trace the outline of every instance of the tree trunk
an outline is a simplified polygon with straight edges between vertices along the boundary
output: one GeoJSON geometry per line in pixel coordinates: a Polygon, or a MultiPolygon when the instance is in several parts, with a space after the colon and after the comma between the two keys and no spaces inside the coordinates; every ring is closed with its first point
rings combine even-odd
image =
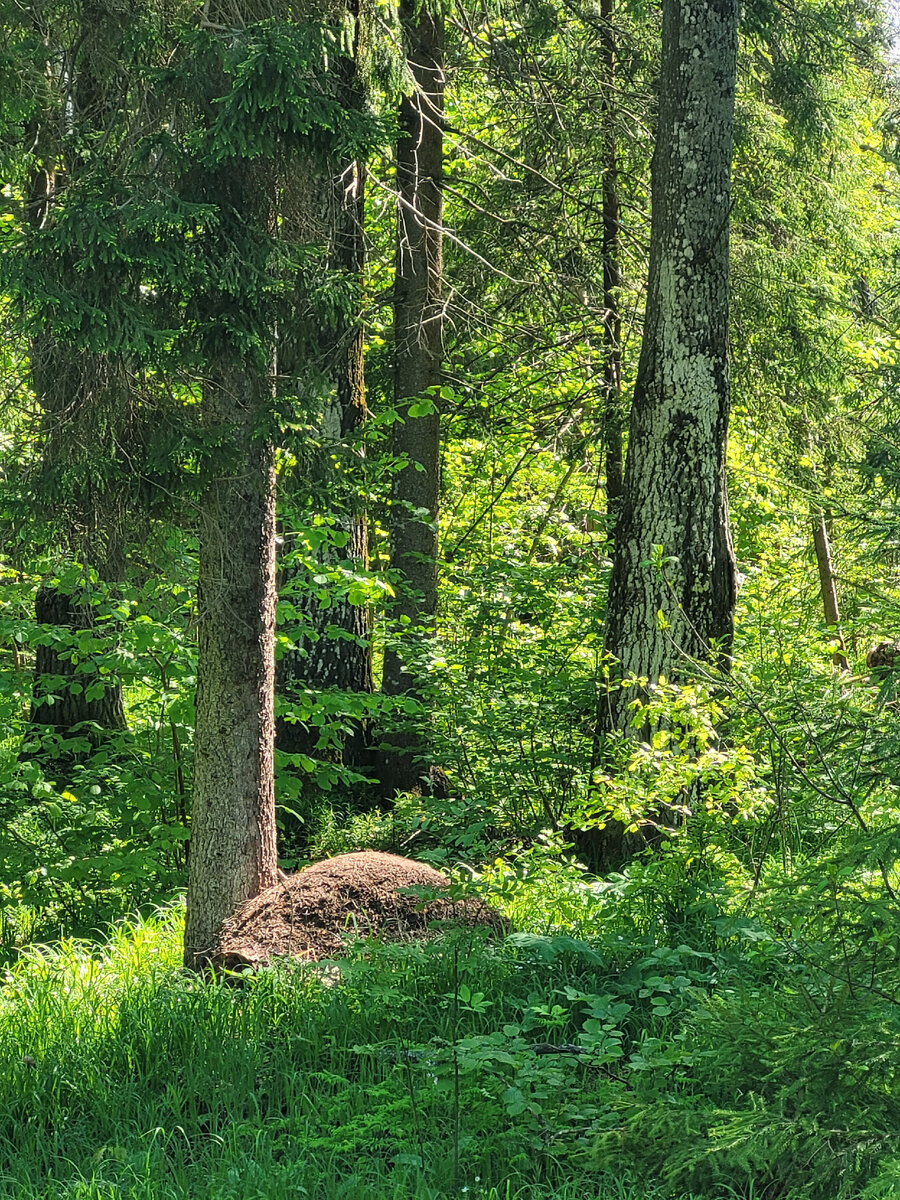
{"type": "MultiPolygon", "coordinates": [[[[246,342],[220,334],[212,344],[202,392],[202,416],[208,444],[216,448],[199,504],[198,645],[194,772],[184,957],[186,967],[199,968],[207,963],[223,921],[245,900],[277,881],[274,781],[275,471],[274,450],[269,431],[274,399],[275,333],[261,324],[259,334],[267,350],[248,348],[246,342]]],[[[240,238],[246,238],[248,258],[259,251],[260,238],[274,237],[277,228],[276,181],[270,161],[235,159],[203,180],[205,194],[222,208],[224,229],[218,251],[226,263],[241,252],[240,238]]],[[[216,314],[233,306],[233,295],[212,290],[203,300],[211,325],[216,314]]]]}
{"type": "MultiPolygon", "coordinates": [[[[250,331],[257,335],[227,344],[228,322],[216,343],[226,345],[208,372],[202,400],[210,445],[222,447],[224,460],[205,490],[201,510],[200,615],[194,794],[185,947],[186,965],[200,965],[208,958],[223,921],[240,903],[277,880],[274,780],[275,474],[271,431],[276,374],[276,327],[251,316],[250,331]],[[251,347],[256,339],[270,352],[265,367],[251,347]]],[[[298,246],[327,247],[327,269],[347,272],[356,283],[364,251],[362,223],[362,173],[356,165],[337,167],[338,136],[326,120],[290,153],[274,134],[271,159],[236,157],[206,178],[206,199],[219,205],[224,220],[220,251],[226,275],[243,259],[257,274],[285,261],[272,250],[277,235],[298,246]],[[269,245],[266,263],[251,262],[261,243],[269,245]],[[242,256],[239,238],[246,238],[247,254],[242,256]],[[277,177],[274,164],[288,172],[277,177]]],[[[324,417],[345,438],[365,416],[362,368],[362,334],[357,311],[321,311],[320,278],[304,283],[300,270],[280,368],[298,380],[297,395],[304,395],[304,384],[330,376],[335,387],[326,399],[324,417]]],[[[312,647],[314,680],[307,660],[302,666],[306,686],[346,686],[346,663],[353,662],[355,684],[372,689],[368,640],[330,653],[326,629],[312,647]]],[[[220,0],[208,15],[218,25],[264,21],[274,15],[269,2],[238,14],[233,4],[220,0]]],[[[360,83],[355,64],[338,53],[334,96],[346,112],[360,83]]],[[[230,318],[236,304],[226,281],[221,297],[213,290],[206,299],[206,325],[216,327],[221,311],[230,318]]],[[[350,505],[350,536],[345,555],[365,561],[365,524],[356,505],[350,505]]],[[[331,10],[314,14],[343,34],[342,16],[359,17],[352,3],[342,13],[331,10]]],[[[368,617],[358,605],[343,614],[329,608],[322,624],[368,617]]],[[[281,16],[303,23],[309,16],[284,7],[281,16]]],[[[332,468],[329,484],[339,488],[344,474],[332,468]]],[[[251,293],[260,294],[259,284],[251,280],[251,293]]],[[[219,277],[213,261],[209,277],[219,277]]]]}
{"type": "Polygon", "coordinates": [[[198,596],[198,680],[196,700],[195,759],[184,963],[191,968],[204,964],[223,922],[240,903],[277,880],[274,786],[275,481],[273,448],[257,434],[258,418],[271,407],[270,382],[236,360],[209,379],[202,394],[206,427],[217,432],[229,451],[227,468],[207,485],[201,503],[198,596]]]}
{"type": "MultiPolygon", "coordinates": [[[[353,444],[368,416],[365,394],[363,325],[358,311],[348,311],[338,320],[335,332],[324,335],[320,349],[333,390],[326,400],[320,419],[327,487],[323,487],[336,527],[347,536],[346,545],[338,551],[326,547],[320,554],[323,568],[347,561],[353,570],[364,571],[368,568],[368,529],[360,467],[361,450],[353,444]],[[350,449],[337,471],[329,447],[350,449]]],[[[346,597],[333,598],[326,608],[313,597],[303,607],[313,635],[279,661],[278,693],[289,697],[295,689],[333,690],[371,694],[374,689],[371,644],[371,617],[368,605],[350,603],[346,597]]],[[[315,205],[329,241],[328,267],[360,286],[365,264],[364,207],[365,172],[361,162],[319,165],[309,164],[299,188],[310,198],[291,217],[302,225],[315,205]]],[[[277,728],[277,749],[290,753],[318,754],[338,759],[351,769],[365,764],[370,732],[366,721],[346,718],[338,747],[326,753],[317,747],[318,729],[280,719],[277,728]]],[[[335,83],[344,105],[360,105],[359,85],[349,65],[335,83]]]]}
{"type": "MultiPolygon", "coordinates": [[[[728,336],[730,167],[733,124],[737,12],[734,0],[717,0],[697,6],[683,0],[665,0],[660,117],[652,171],[653,201],[649,286],[644,335],[632,409],[620,531],[608,603],[605,647],[621,664],[623,676],[677,678],[688,657],[725,659],[732,638],[735,580],[727,510],[725,461],[729,408],[728,336]]],[[[602,706],[601,722],[608,732],[627,728],[629,690],[612,689],[602,706]]]]}
{"type": "MultiPolygon", "coordinates": [[[[277,685],[279,695],[289,698],[300,689],[371,694],[374,689],[371,644],[371,617],[368,605],[351,603],[346,596],[332,597],[327,607],[322,606],[314,594],[298,599],[297,605],[304,613],[304,623],[311,633],[282,656],[278,664],[277,685]]],[[[279,718],[276,733],[277,748],[284,753],[310,755],[337,761],[352,769],[365,764],[369,740],[367,721],[347,717],[342,719],[338,743],[328,750],[318,746],[319,728],[279,718]]],[[[328,548],[320,550],[318,557],[323,569],[346,561],[355,570],[366,570],[368,561],[368,530],[365,509],[333,514],[337,528],[349,538],[341,549],[328,548]]],[[[342,416],[360,416],[360,406],[343,407],[336,396],[325,417],[325,429],[340,428],[342,416]]],[[[282,587],[289,586],[291,575],[282,572],[282,587]]],[[[361,338],[360,331],[358,378],[361,384],[361,338]]]]}
{"type": "Polygon", "coordinates": [[[48,516],[58,523],[64,574],[80,577],[76,591],[58,591],[48,575],[40,586],[35,599],[35,619],[39,624],[59,627],[62,636],[36,649],[30,722],[64,734],[87,722],[106,731],[126,729],[122,685],[117,679],[76,671],[71,661],[73,633],[95,629],[95,609],[91,602],[90,573],[94,571],[101,584],[115,585],[124,579],[127,506],[116,478],[95,478],[90,464],[104,435],[118,445],[127,444],[130,405],[129,388],[122,363],[95,352],[78,350],[60,344],[48,333],[35,338],[31,347],[33,386],[42,411],[42,448],[41,493],[48,516]],[[103,695],[87,698],[87,687],[103,684],[103,695]],[[43,699],[50,694],[56,698],[51,705],[43,699]]]}
{"type": "MultiPolygon", "coordinates": [[[[400,13],[415,91],[402,99],[399,112],[400,136],[396,146],[398,218],[394,290],[394,371],[396,404],[405,417],[394,426],[393,451],[406,463],[392,478],[391,513],[391,566],[398,596],[390,614],[398,626],[397,640],[385,648],[383,690],[390,695],[418,691],[416,657],[431,634],[437,607],[438,512],[440,479],[440,419],[438,409],[442,362],[442,263],[444,38],[443,17],[436,6],[403,0],[400,13]],[[418,399],[430,401],[430,410],[419,416],[410,415],[410,404],[418,399]]],[[[393,752],[387,752],[382,782],[388,792],[416,785],[420,769],[414,760],[423,750],[411,737],[399,735],[393,752]]]]}
{"type": "MultiPolygon", "coordinates": [[[[349,539],[342,555],[356,571],[368,570],[368,525],[363,496],[360,447],[353,444],[368,416],[365,394],[364,355],[364,329],[359,312],[349,312],[340,324],[334,359],[335,403],[334,423],[339,423],[338,437],[350,446],[348,492],[345,497],[346,511],[338,520],[349,539]],[[354,465],[359,468],[353,478],[354,465]]],[[[353,604],[341,597],[324,615],[326,623],[336,625],[346,637],[322,636],[310,650],[306,670],[312,686],[368,694],[374,691],[371,643],[371,614],[368,604],[353,604]]],[[[364,204],[365,172],[362,163],[353,163],[339,176],[335,201],[335,222],[333,265],[359,287],[365,267],[364,204]]],[[[368,742],[368,723],[356,720],[348,722],[342,748],[342,762],[349,767],[362,765],[368,742]]],[[[354,80],[343,80],[343,90],[359,103],[354,80]]]]}
{"type": "Polygon", "coordinates": [[[837,588],[833,567],[827,515],[824,511],[813,509],[812,520],[814,545],[826,626],[829,628],[829,636],[832,642],[832,657],[834,665],[843,671],[850,671],[842,630],[837,588]]]}
{"type": "Polygon", "coordinates": [[[616,83],[616,48],[613,24],[614,0],[601,0],[601,52],[605,90],[602,119],[603,175],[603,237],[604,371],[603,435],[605,456],[607,510],[614,523],[621,503],[624,466],[621,361],[621,317],[619,305],[621,285],[617,142],[616,83]]]}
{"type": "Polygon", "coordinates": [[[65,635],[94,629],[93,609],[86,597],[86,588],[76,596],[45,581],[38,589],[35,602],[35,615],[38,623],[62,631],[61,641],[36,646],[32,705],[29,719],[32,724],[52,729],[60,735],[80,734],[93,740],[94,726],[104,730],[124,730],[126,726],[121,684],[113,683],[103,688],[102,694],[88,696],[88,689],[102,682],[98,676],[77,671],[71,659],[72,647],[65,635]]]}
{"type": "MultiPolygon", "coordinates": [[[[56,591],[49,575],[38,589],[35,602],[35,621],[60,629],[60,639],[36,648],[30,723],[66,735],[87,724],[107,730],[126,729],[121,682],[75,671],[70,634],[94,629],[94,610],[90,602],[88,577],[92,569],[104,584],[123,580],[126,506],[114,476],[97,469],[97,447],[118,455],[131,421],[130,388],[122,358],[69,346],[49,327],[34,337],[29,348],[32,383],[41,412],[41,495],[46,513],[57,525],[64,559],[80,565],[84,583],[78,594],[56,591]],[[88,688],[103,683],[103,694],[88,698],[88,688]]],[[[61,179],[76,179],[83,161],[71,155],[64,173],[56,171],[61,155],[58,114],[49,109],[28,131],[32,160],[26,211],[28,223],[36,236],[53,218],[61,179]]],[[[70,120],[96,123],[109,107],[92,69],[90,40],[102,22],[102,15],[84,13],[84,29],[75,49],[66,98],[70,120]]]]}
{"type": "Polygon", "coordinates": [[[635,688],[618,686],[621,678],[678,679],[693,657],[727,664],[733,629],[735,579],[726,494],[726,447],[729,413],[728,326],[730,177],[734,106],[737,15],[736,0],[664,0],[659,124],[652,167],[652,219],[648,296],[643,340],[631,415],[623,497],[606,618],[605,649],[617,662],[616,674],[598,704],[599,737],[629,730],[635,688]]]}

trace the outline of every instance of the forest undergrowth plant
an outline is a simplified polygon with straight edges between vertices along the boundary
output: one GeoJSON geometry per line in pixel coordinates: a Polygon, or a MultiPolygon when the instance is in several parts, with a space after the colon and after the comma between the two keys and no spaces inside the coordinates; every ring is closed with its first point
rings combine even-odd
{"type": "Polygon", "coordinates": [[[687,1187],[712,1195],[725,1184],[762,1196],[775,1194],[799,1200],[830,1200],[855,1197],[867,1179],[888,1177],[893,1131],[898,1117],[895,1076],[898,1029],[896,1006],[869,997],[862,1004],[844,992],[828,1001],[822,991],[823,978],[787,962],[780,985],[731,987],[711,996],[687,1017],[680,1059],[662,1094],[651,1078],[616,1099],[614,1122],[596,1141],[595,1160],[601,1167],[617,1161],[654,1176],[674,1196],[687,1187]]]}
{"type": "Polygon", "coordinates": [[[174,580],[133,579],[112,591],[95,582],[96,626],[88,631],[42,626],[32,616],[36,578],[19,576],[14,586],[4,587],[0,615],[0,636],[15,648],[13,662],[1,674],[0,706],[8,736],[0,762],[0,871],[8,892],[6,907],[19,911],[15,919],[4,913],[4,953],[10,953],[26,927],[39,938],[93,930],[115,917],[170,897],[183,880],[192,753],[194,662],[187,590],[177,581],[181,560],[173,564],[174,580]],[[50,636],[73,673],[42,682],[45,710],[52,712],[53,689],[104,687],[98,679],[123,681],[127,730],[102,730],[89,727],[61,730],[29,722],[35,645],[50,636]]]}
{"type": "Polygon", "coordinates": [[[578,829],[602,828],[607,821],[618,821],[627,833],[642,834],[647,845],[657,845],[664,839],[683,838],[698,846],[719,836],[718,831],[757,819],[770,803],[763,771],[747,745],[721,735],[725,712],[722,697],[700,682],[677,686],[662,679],[653,684],[643,680],[640,694],[631,702],[631,730],[606,751],[615,762],[613,769],[594,771],[589,792],[580,806],[569,811],[569,824],[578,829]]]}
{"type": "Polygon", "coordinates": [[[842,979],[849,989],[877,988],[896,994],[893,933],[897,918],[900,851],[896,825],[900,805],[893,751],[900,735],[892,678],[874,678],[865,670],[854,676],[835,671],[822,644],[814,647],[810,638],[789,640],[770,634],[749,644],[747,657],[736,665],[729,680],[729,719],[722,727],[723,739],[741,738],[760,767],[770,801],[729,845],[749,876],[744,908],[804,960],[842,979]]]}
{"type": "Polygon", "coordinates": [[[672,1069],[666,1083],[642,1070],[615,1101],[616,1118],[596,1140],[596,1163],[620,1162],[656,1178],[673,1196],[688,1187],[716,1195],[726,1184],[748,1194],[810,1200],[890,1195],[895,1175],[890,1136],[897,1119],[896,1080],[900,978],[897,968],[897,801],[889,748],[896,739],[896,712],[883,682],[835,673],[823,650],[770,634],[751,669],[739,661],[727,682],[729,719],[718,727],[724,744],[740,741],[751,752],[767,801],[740,826],[687,821],[684,835],[626,870],[652,909],[653,877],[662,884],[655,909],[672,935],[680,926],[693,947],[703,927],[717,965],[718,983],[687,1012],[679,1034],[661,1039],[662,1059],[672,1069]],[[697,874],[719,860],[718,888],[683,905],[697,874]],[[680,861],[681,878],[664,874],[680,861]]]}
{"type": "MultiPolygon", "coordinates": [[[[581,442],[573,464],[551,438],[545,447],[531,430],[521,432],[508,444],[498,444],[470,418],[469,436],[448,444],[445,470],[448,492],[442,531],[442,598],[432,676],[438,690],[433,727],[434,749],[464,796],[476,796],[496,811],[495,826],[502,837],[531,836],[560,822],[566,806],[583,793],[589,770],[602,625],[595,596],[603,593],[608,551],[607,532],[598,497],[599,468],[581,442]]],[[[488,404],[506,384],[498,379],[484,393],[488,404]]]]}
{"type": "MultiPolygon", "coordinates": [[[[10,762],[0,781],[7,816],[0,835],[0,859],[6,885],[17,904],[30,911],[40,937],[50,937],[63,932],[88,932],[116,917],[172,896],[183,883],[185,844],[189,835],[185,810],[179,810],[171,780],[145,756],[132,734],[117,734],[112,743],[92,751],[73,771],[67,784],[59,784],[50,771],[33,762],[10,762]]],[[[8,954],[14,945],[3,946],[8,954]]]]}
{"type": "MultiPolygon", "coordinates": [[[[181,912],[176,910],[116,928],[106,945],[69,942],[22,957],[0,983],[0,1194],[23,1200],[60,1200],[65,1195],[190,1195],[209,1200],[257,1194],[284,1200],[301,1186],[322,1196],[393,1195],[424,1199],[459,1188],[478,1198],[510,1186],[531,1196],[574,1195],[575,1184],[589,1192],[597,1181],[585,1155],[598,1109],[608,1110],[630,1008],[610,993],[605,967],[563,950],[552,965],[523,947],[492,948],[464,933],[442,936],[424,945],[359,945],[338,963],[321,966],[285,963],[231,987],[186,976],[179,969],[178,941],[181,912]]],[[[649,1193],[610,1186],[612,1195],[644,1200],[649,1193]]]]}

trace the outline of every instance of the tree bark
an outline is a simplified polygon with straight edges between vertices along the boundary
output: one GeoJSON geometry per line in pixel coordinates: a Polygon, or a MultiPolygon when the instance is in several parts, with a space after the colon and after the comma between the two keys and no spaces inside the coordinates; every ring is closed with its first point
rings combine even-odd
{"type": "Polygon", "coordinates": [[[273,445],[258,434],[259,419],[270,410],[272,395],[269,380],[238,360],[220,366],[204,387],[203,402],[205,425],[219,434],[229,451],[227,470],[209,482],[201,501],[198,597],[198,680],[196,700],[195,758],[184,964],[192,968],[203,965],[213,948],[221,924],[241,902],[274,883],[277,877],[274,777],[275,480],[273,445]]]}
{"type": "MultiPolygon", "coordinates": [[[[208,445],[215,447],[199,503],[198,648],[193,795],[184,950],[185,966],[198,970],[207,964],[223,922],[239,904],[277,881],[274,769],[275,459],[270,427],[274,401],[275,333],[261,318],[258,333],[262,346],[255,348],[224,330],[207,346],[210,360],[202,387],[202,418],[208,445]]],[[[210,250],[229,264],[246,238],[248,258],[277,232],[277,180],[270,160],[236,158],[205,177],[199,185],[223,213],[223,234],[211,234],[210,250]]],[[[220,294],[213,283],[208,294],[197,299],[209,327],[235,306],[227,284],[220,294]]],[[[209,276],[217,278],[215,256],[209,276]]]]}
{"type": "Polygon", "coordinates": [[[618,183],[616,84],[616,44],[613,24],[614,0],[601,0],[601,54],[605,89],[602,120],[603,172],[602,198],[603,206],[602,249],[603,253],[604,359],[603,379],[604,387],[603,430],[605,461],[607,510],[613,521],[617,517],[623,491],[624,458],[623,435],[620,290],[622,282],[620,260],[620,225],[618,183]]]}
{"type": "Polygon", "coordinates": [[[812,514],[813,539],[825,619],[832,643],[832,657],[834,665],[844,672],[849,671],[849,665],[846,653],[846,647],[841,628],[841,620],[836,580],[833,568],[831,545],[828,530],[828,519],[825,512],[814,508],[812,514]]]}
{"type": "MultiPolygon", "coordinates": [[[[415,91],[401,100],[399,114],[400,134],[396,149],[398,208],[394,290],[394,376],[396,405],[404,416],[393,428],[393,451],[406,464],[392,477],[390,565],[396,584],[396,599],[390,614],[397,626],[396,641],[385,648],[382,690],[388,695],[421,691],[415,658],[431,634],[437,609],[440,448],[439,390],[442,372],[442,278],[444,33],[443,18],[437,6],[402,0],[400,14],[415,91]],[[410,415],[410,404],[418,399],[431,400],[432,409],[420,416],[410,415]]],[[[414,758],[425,749],[413,738],[397,734],[395,750],[387,752],[381,768],[386,792],[411,788],[417,783],[419,770],[414,758]]]]}
{"type": "MultiPolygon", "coordinates": [[[[729,413],[728,325],[730,173],[733,127],[737,17],[736,0],[665,0],[659,125],[652,167],[652,217],[649,284],[644,334],[631,415],[623,500],[606,619],[605,649],[618,663],[621,678],[678,679],[691,657],[727,663],[733,631],[735,579],[726,494],[726,448],[729,413]]],[[[598,727],[600,735],[627,730],[634,691],[613,681],[599,705],[598,727]]]]}

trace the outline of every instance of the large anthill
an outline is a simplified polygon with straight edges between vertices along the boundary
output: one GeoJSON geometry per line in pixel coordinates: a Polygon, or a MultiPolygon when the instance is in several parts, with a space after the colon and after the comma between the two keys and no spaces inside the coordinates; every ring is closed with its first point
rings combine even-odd
{"type": "Polygon", "coordinates": [[[225,922],[212,961],[214,966],[233,969],[245,966],[259,967],[278,957],[292,957],[313,961],[341,954],[348,938],[372,936],[395,942],[429,937],[429,927],[434,921],[449,920],[467,925],[480,924],[499,930],[502,924],[498,916],[477,899],[455,901],[438,896],[428,901],[406,889],[423,888],[438,892],[446,889],[449,881],[442,873],[423,863],[387,853],[369,851],[342,855],[313,865],[277,883],[246,902],[225,922]]]}

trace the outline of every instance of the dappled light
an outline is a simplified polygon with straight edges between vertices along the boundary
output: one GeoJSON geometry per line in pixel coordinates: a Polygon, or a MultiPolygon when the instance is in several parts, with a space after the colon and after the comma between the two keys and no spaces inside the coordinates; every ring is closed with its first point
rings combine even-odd
{"type": "Polygon", "coordinates": [[[0,1200],[897,1200],[900,1187],[900,72],[894,7],[879,0],[556,0],[295,4],[274,0],[0,1],[0,1200]]]}

